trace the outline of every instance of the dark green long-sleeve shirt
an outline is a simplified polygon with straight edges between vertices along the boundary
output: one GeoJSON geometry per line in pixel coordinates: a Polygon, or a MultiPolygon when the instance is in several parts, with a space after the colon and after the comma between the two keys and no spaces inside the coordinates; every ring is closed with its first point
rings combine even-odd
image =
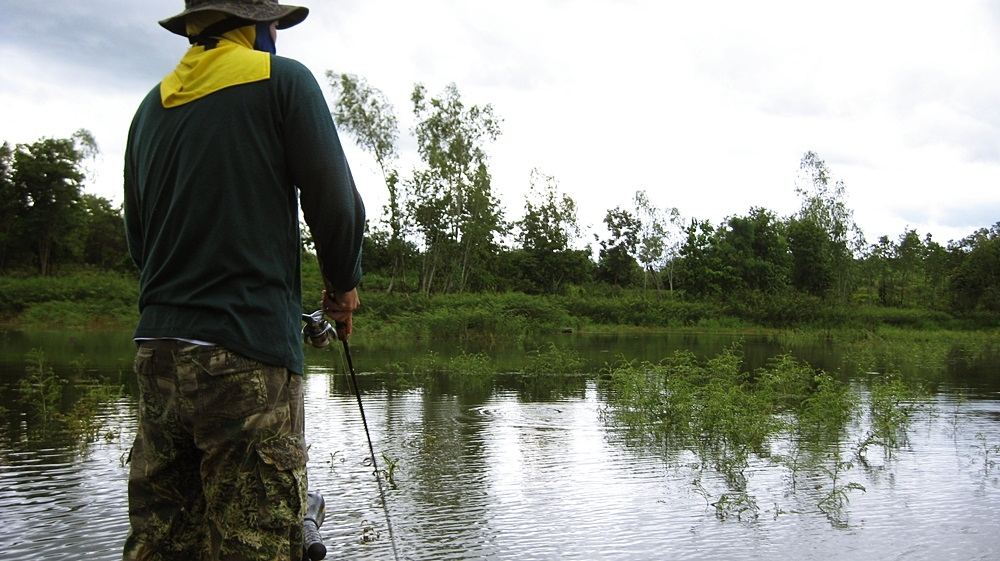
{"type": "Polygon", "coordinates": [[[170,110],[162,107],[158,86],[142,101],[130,128],[125,159],[125,220],[130,254],[141,271],[139,305],[141,314],[135,338],[182,338],[208,341],[257,360],[302,373],[303,359],[300,326],[301,301],[298,197],[315,242],[328,284],[337,291],[351,290],[361,281],[360,256],[364,225],[364,206],[356,189],[333,122],[317,81],[305,67],[293,60],[272,55],[270,79],[226,88],[170,110]]]}

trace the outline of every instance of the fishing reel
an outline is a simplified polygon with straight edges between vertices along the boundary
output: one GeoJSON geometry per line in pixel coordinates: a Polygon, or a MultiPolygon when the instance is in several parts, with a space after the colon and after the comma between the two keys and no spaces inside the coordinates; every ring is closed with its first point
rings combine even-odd
{"type": "Polygon", "coordinates": [[[310,314],[302,314],[301,319],[305,324],[302,329],[303,338],[309,342],[314,348],[324,348],[329,346],[330,342],[337,339],[337,334],[335,329],[331,323],[325,319],[323,310],[319,309],[310,314]]]}

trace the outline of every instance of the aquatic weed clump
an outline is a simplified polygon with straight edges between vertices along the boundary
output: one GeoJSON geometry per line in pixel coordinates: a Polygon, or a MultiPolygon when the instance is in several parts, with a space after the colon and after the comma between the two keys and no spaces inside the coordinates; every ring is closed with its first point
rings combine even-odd
{"type": "Polygon", "coordinates": [[[525,363],[521,369],[521,373],[527,375],[568,374],[578,374],[584,371],[586,363],[579,353],[570,349],[563,349],[558,347],[553,343],[549,343],[548,346],[529,352],[525,363]]]}
{"type": "Polygon", "coordinates": [[[94,441],[102,434],[107,441],[118,437],[120,429],[107,427],[100,415],[103,406],[120,398],[124,391],[123,385],[109,383],[99,378],[88,375],[85,361],[81,358],[72,362],[72,380],[57,374],[48,363],[42,350],[33,349],[26,356],[25,376],[18,385],[19,402],[25,407],[25,436],[29,439],[40,439],[55,436],[69,437],[76,445],[81,446],[94,441]]]}
{"type": "Polygon", "coordinates": [[[891,457],[894,450],[906,444],[907,432],[915,414],[921,407],[928,394],[924,387],[906,382],[897,374],[881,375],[877,373],[869,373],[876,378],[870,383],[868,408],[869,430],[860,443],[856,454],[860,460],[865,461],[865,453],[870,446],[875,445],[882,447],[887,457],[891,457]]]}
{"type": "MultiPolygon", "coordinates": [[[[607,419],[641,441],[661,445],[670,455],[693,454],[698,460],[700,472],[709,468],[721,475],[726,487],[712,502],[699,474],[694,480],[720,519],[756,517],[756,499],[747,493],[747,468],[755,459],[786,466],[792,471],[793,483],[796,472],[803,469],[821,472],[829,455],[826,450],[838,447],[845,438],[847,427],[859,413],[859,399],[848,385],[787,354],[774,357],[766,366],[753,371],[744,370],[742,352],[738,345],[706,360],[699,360],[690,352],[680,351],[658,363],[623,361],[609,367],[602,381],[608,391],[607,419]],[[778,456],[771,447],[780,441],[786,449],[786,455],[778,456]]],[[[859,487],[845,482],[838,468],[835,481],[836,499],[844,498],[843,490],[853,490],[859,487]]],[[[828,499],[818,509],[829,508],[834,499],[828,499]]],[[[839,454],[832,460],[840,463],[839,454]]]]}
{"type": "Polygon", "coordinates": [[[696,451],[707,448],[722,450],[746,449],[763,456],[768,455],[768,443],[786,430],[807,433],[821,432],[837,437],[847,421],[856,414],[857,403],[846,385],[788,355],[777,356],[764,367],[752,372],[744,370],[741,351],[736,346],[702,362],[689,352],[680,351],[658,363],[620,362],[608,368],[606,379],[610,390],[609,402],[611,414],[620,425],[647,436],[696,447],[696,451]]]}

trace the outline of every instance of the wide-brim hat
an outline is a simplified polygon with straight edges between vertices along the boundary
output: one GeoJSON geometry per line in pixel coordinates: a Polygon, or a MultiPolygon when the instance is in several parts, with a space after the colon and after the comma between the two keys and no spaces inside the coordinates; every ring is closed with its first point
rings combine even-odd
{"type": "Polygon", "coordinates": [[[187,36],[186,29],[186,17],[191,14],[209,11],[220,12],[251,21],[256,22],[278,21],[278,29],[285,29],[293,26],[303,21],[310,11],[305,7],[279,4],[277,0],[185,0],[186,9],[180,13],[169,18],[159,21],[160,26],[178,35],[187,36]]]}

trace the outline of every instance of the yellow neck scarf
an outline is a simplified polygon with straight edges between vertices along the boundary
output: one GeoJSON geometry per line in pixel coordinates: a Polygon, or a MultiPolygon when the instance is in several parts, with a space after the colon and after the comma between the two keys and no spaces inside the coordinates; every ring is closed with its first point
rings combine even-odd
{"type": "MultiPolygon", "coordinates": [[[[175,69],[162,80],[160,86],[161,102],[165,108],[173,108],[201,98],[227,87],[270,79],[270,54],[253,49],[256,33],[254,24],[224,33],[215,48],[208,49],[200,45],[194,45],[188,50],[175,69]]],[[[188,19],[187,30],[191,36],[225,17],[220,14],[196,14],[188,19]]]]}

